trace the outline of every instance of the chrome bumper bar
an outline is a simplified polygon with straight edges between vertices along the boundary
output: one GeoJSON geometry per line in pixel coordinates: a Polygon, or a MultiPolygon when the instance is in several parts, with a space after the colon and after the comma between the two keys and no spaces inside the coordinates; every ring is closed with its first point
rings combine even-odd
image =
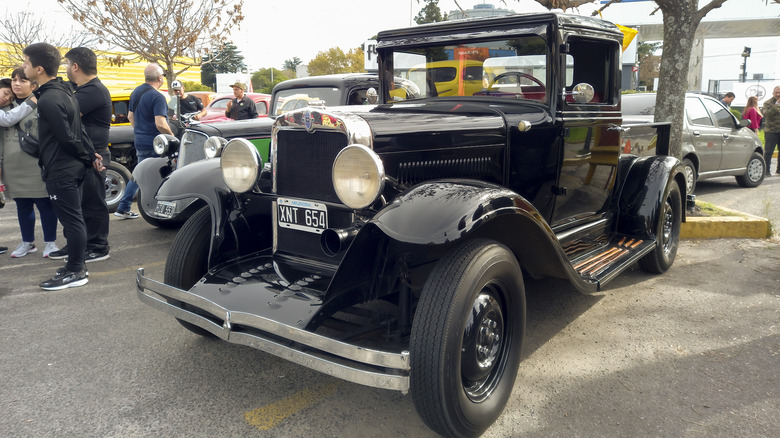
{"type": "Polygon", "coordinates": [[[409,351],[397,353],[370,349],[336,340],[252,314],[227,309],[205,298],[151,279],[144,276],[144,268],[137,270],[137,293],[140,300],[153,307],[205,330],[226,341],[255,348],[328,375],[352,382],[372,387],[408,392],[409,387],[409,351]],[[169,303],[166,298],[185,303],[212,316],[214,320],[169,303]],[[258,331],[235,331],[234,326],[250,328],[258,331]],[[213,320],[224,321],[220,325],[213,320]]]}

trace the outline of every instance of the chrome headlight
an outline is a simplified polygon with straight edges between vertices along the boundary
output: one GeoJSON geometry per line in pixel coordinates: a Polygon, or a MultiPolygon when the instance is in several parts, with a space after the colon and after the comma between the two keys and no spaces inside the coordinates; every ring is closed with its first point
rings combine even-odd
{"type": "Polygon", "coordinates": [[[345,205],[353,209],[361,209],[367,207],[373,203],[383,191],[385,175],[383,164],[378,155],[366,146],[358,144],[351,144],[339,152],[334,162],[332,172],[332,180],[336,194],[345,205]]]}
{"type": "Polygon", "coordinates": [[[204,152],[207,159],[214,158],[219,156],[223,148],[226,144],[227,140],[221,137],[211,136],[204,143],[204,152]]]}
{"type": "Polygon", "coordinates": [[[224,181],[231,190],[238,193],[243,193],[252,189],[255,185],[259,175],[263,167],[262,159],[254,145],[247,140],[242,138],[238,138],[229,141],[223,149],[220,165],[224,181]]]}
{"type": "Polygon", "coordinates": [[[159,134],[154,138],[153,142],[153,146],[154,152],[160,156],[164,156],[177,150],[179,145],[179,140],[174,136],[167,134],[159,134]]]}

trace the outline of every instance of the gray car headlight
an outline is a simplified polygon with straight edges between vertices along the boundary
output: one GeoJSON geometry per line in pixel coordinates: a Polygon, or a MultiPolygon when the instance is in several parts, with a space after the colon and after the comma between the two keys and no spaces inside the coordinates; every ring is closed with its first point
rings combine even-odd
{"type": "Polygon", "coordinates": [[[154,152],[160,156],[164,156],[170,152],[175,152],[178,148],[178,139],[172,135],[166,134],[158,134],[153,140],[153,146],[154,152]]]}
{"type": "Polygon", "coordinates": [[[383,164],[378,155],[366,146],[358,144],[352,144],[340,151],[334,162],[332,170],[332,180],[335,191],[342,203],[353,209],[361,209],[367,207],[373,203],[383,191],[385,175],[383,164]]]}
{"type": "Polygon", "coordinates": [[[231,190],[238,193],[243,193],[249,191],[255,186],[258,177],[263,167],[262,159],[254,145],[247,140],[242,138],[239,138],[228,141],[222,152],[220,165],[224,181],[231,190]]]}
{"type": "Polygon", "coordinates": [[[207,159],[214,158],[219,156],[223,148],[226,144],[227,140],[221,137],[211,136],[205,141],[203,146],[205,155],[207,159]]]}

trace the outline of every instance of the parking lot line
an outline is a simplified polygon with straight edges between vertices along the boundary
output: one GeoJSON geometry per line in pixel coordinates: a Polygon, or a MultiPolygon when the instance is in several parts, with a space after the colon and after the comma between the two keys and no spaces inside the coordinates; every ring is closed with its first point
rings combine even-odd
{"type": "Polygon", "coordinates": [[[275,403],[244,413],[246,422],[262,431],[269,430],[282,422],[287,418],[307,408],[316,404],[334,392],[338,386],[338,382],[332,382],[321,384],[298,392],[275,403]]]}

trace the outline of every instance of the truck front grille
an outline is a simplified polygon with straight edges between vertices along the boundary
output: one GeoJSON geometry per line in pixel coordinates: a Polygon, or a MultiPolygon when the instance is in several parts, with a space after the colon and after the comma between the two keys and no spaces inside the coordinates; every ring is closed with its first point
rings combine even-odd
{"type": "Polygon", "coordinates": [[[345,134],[339,132],[319,131],[312,133],[296,130],[280,130],[277,136],[278,145],[276,151],[276,193],[280,196],[317,200],[328,202],[340,203],[332,185],[331,173],[332,165],[338,152],[347,146],[347,138],[345,134]]]}

